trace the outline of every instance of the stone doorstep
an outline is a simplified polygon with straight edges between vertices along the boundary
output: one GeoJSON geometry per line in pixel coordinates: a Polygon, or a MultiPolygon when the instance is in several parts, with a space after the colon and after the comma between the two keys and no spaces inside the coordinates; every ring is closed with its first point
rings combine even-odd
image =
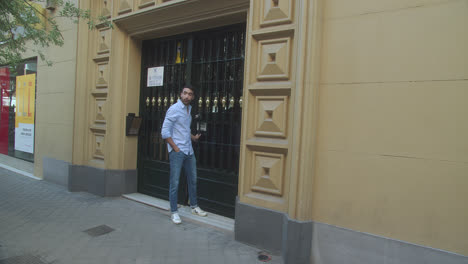
{"type": "MultiPolygon", "coordinates": [[[[202,217],[191,214],[191,208],[188,206],[179,206],[179,214],[182,218],[183,221],[185,218],[191,221],[197,222],[215,228],[219,229],[226,232],[233,233],[234,231],[234,219],[229,218],[208,212],[208,217],[202,217]]],[[[169,201],[153,197],[139,193],[134,193],[130,194],[126,194],[122,195],[124,198],[150,206],[169,212],[170,208],[169,201]]],[[[168,221],[170,220],[168,217],[168,221]]]]}

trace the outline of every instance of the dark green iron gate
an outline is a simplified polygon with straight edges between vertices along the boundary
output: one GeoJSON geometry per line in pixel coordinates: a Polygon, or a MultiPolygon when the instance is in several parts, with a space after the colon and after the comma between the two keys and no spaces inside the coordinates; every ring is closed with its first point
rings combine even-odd
{"type": "MultiPolygon", "coordinates": [[[[192,104],[192,134],[199,132],[203,134],[198,143],[193,143],[198,169],[198,196],[199,204],[204,210],[233,218],[238,185],[243,78],[245,35],[245,23],[226,27],[160,39],[143,41],[140,111],[143,121],[139,138],[138,167],[138,192],[168,200],[169,183],[169,164],[166,144],[160,134],[166,111],[173,103],[177,102],[181,86],[185,83],[190,83],[196,88],[196,96],[192,104]],[[163,86],[155,87],[147,87],[147,68],[164,66],[163,86]]],[[[185,177],[182,173],[179,189],[179,204],[188,204],[188,196],[185,177]]]]}

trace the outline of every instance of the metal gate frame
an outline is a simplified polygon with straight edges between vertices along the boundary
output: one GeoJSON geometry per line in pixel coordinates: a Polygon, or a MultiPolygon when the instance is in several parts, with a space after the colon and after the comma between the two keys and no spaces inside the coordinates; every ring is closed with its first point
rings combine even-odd
{"type": "MultiPolygon", "coordinates": [[[[245,43],[245,23],[236,25],[144,41],[142,49],[142,62],[140,104],[140,115],[144,117],[138,145],[138,191],[168,200],[168,177],[158,178],[158,174],[168,174],[169,168],[166,144],[159,135],[166,109],[177,101],[178,90],[185,82],[192,83],[198,91],[192,105],[192,117],[198,115],[199,119],[193,117],[192,128],[194,134],[198,130],[205,134],[194,146],[198,169],[198,197],[200,206],[209,211],[233,218],[238,185],[243,78],[245,43]],[[154,89],[146,87],[147,68],[163,65],[169,69],[164,74],[164,87],[154,89]],[[155,48],[160,48],[157,59],[150,50],[155,48]],[[171,46],[161,44],[165,42],[173,42],[171,46]],[[155,175],[157,176],[148,178],[144,175],[155,175]],[[228,35],[229,30],[234,31],[232,35],[228,35]],[[167,50],[164,58],[163,50],[167,50]],[[149,143],[150,147],[144,145],[149,143]]],[[[185,177],[181,177],[179,193],[179,203],[187,203],[185,177]]]]}

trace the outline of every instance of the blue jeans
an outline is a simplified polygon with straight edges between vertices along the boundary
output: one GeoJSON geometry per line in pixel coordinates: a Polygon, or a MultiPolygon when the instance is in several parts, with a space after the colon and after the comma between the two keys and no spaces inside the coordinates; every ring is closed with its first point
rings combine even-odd
{"type": "Polygon", "coordinates": [[[170,167],[170,175],[169,198],[170,202],[171,212],[177,212],[178,189],[181,170],[183,165],[188,184],[188,188],[190,204],[192,208],[197,207],[197,198],[196,189],[197,176],[196,159],[194,154],[190,155],[187,155],[181,151],[178,152],[172,151],[169,153],[170,167]]]}

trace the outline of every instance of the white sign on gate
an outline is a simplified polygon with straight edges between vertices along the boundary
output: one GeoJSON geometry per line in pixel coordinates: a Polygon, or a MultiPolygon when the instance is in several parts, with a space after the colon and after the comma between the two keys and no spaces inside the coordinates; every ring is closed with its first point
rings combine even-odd
{"type": "Polygon", "coordinates": [[[147,87],[162,86],[163,86],[164,67],[162,66],[160,67],[158,67],[148,68],[147,81],[147,87]]]}

